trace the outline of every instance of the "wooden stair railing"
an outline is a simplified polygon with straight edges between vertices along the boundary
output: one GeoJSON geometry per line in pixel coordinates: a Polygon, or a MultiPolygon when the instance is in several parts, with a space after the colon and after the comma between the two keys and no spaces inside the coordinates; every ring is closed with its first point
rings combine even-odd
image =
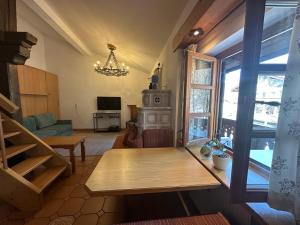
{"type": "Polygon", "coordinates": [[[14,114],[18,109],[13,103],[0,94],[0,143],[1,141],[0,172],[1,187],[0,190],[0,198],[19,209],[23,211],[34,211],[39,209],[43,201],[43,192],[55,179],[61,175],[71,175],[71,165],[64,157],[56,153],[53,149],[24,127],[19,123],[3,113],[1,113],[1,109],[7,113],[14,114]],[[21,160],[16,160],[15,156],[20,156],[21,160]],[[11,164],[9,160],[13,160],[11,164]]]}
{"type": "Polygon", "coordinates": [[[5,169],[9,168],[8,167],[7,162],[6,151],[5,146],[4,135],[2,123],[3,121],[1,114],[0,112],[0,145],[2,160],[4,170],[5,169]]]}
{"type": "Polygon", "coordinates": [[[0,93],[0,109],[3,108],[1,109],[11,114],[16,113],[19,109],[19,107],[12,102],[10,100],[0,93]]]}
{"type": "MultiPolygon", "coordinates": [[[[0,93],[0,109],[2,109],[11,114],[15,113],[20,108],[12,102],[10,100],[0,93]]],[[[2,158],[3,168],[6,169],[8,168],[6,156],[5,144],[4,139],[4,133],[2,123],[4,120],[2,119],[1,112],[0,115],[0,144],[1,154],[2,158]]]]}

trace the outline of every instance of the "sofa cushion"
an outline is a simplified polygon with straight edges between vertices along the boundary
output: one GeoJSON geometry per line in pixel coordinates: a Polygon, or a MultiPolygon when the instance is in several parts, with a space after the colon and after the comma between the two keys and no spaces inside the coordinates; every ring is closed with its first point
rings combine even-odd
{"type": "Polygon", "coordinates": [[[64,133],[68,131],[72,131],[72,125],[70,124],[57,124],[50,126],[40,129],[43,130],[54,130],[59,134],[60,134],[64,133]]]}
{"type": "Polygon", "coordinates": [[[52,113],[43,113],[45,114],[36,115],[35,117],[37,124],[38,128],[43,128],[48,127],[52,125],[56,124],[56,120],[53,115],[52,113]]]}
{"type": "Polygon", "coordinates": [[[51,130],[41,129],[42,130],[37,130],[33,132],[34,134],[41,138],[47,137],[50,136],[57,136],[58,134],[59,133],[55,130],[51,130]]]}
{"type": "Polygon", "coordinates": [[[37,130],[37,126],[35,118],[32,116],[28,116],[30,117],[23,118],[23,124],[28,130],[32,132],[36,130],[37,130]]]}

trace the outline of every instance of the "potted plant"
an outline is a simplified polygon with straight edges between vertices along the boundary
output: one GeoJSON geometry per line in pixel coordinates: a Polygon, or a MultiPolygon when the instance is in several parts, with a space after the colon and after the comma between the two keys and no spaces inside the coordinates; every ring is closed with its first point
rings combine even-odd
{"type": "Polygon", "coordinates": [[[200,150],[200,153],[206,156],[210,156],[212,154],[213,163],[215,168],[222,170],[225,170],[229,161],[229,156],[226,152],[224,146],[218,139],[214,138],[203,145],[200,150]]]}

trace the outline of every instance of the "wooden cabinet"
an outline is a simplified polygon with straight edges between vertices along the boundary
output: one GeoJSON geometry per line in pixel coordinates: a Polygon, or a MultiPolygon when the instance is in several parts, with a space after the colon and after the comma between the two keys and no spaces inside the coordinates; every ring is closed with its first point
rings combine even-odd
{"type": "Polygon", "coordinates": [[[25,117],[39,114],[47,112],[51,112],[58,120],[60,115],[59,110],[59,98],[58,83],[58,79],[57,75],[52,74],[48,72],[35,68],[28,66],[18,66],[18,75],[20,96],[21,100],[22,116],[25,117]]]}
{"type": "Polygon", "coordinates": [[[36,68],[25,66],[18,66],[18,70],[19,88],[21,94],[36,95],[47,95],[47,89],[45,80],[46,78],[46,72],[36,68]]]}
{"type": "Polygon", "coordinates": [[[57,118],[61,117],[60,116],[59,107],[59,98],[58,81],[58,77],[55,75],[47,72],[46,75],[46,82],[48,98],[47,100],[48,112],[51,112],[57,118]]]}

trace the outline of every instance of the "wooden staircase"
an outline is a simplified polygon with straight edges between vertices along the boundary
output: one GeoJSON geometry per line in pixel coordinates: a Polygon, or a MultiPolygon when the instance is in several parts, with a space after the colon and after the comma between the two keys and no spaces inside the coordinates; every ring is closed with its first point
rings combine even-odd
{"type": "Polygon", "coordinates": [[[14,114],[19,108],[1,94],[0,95],[0,154],[1,152],[0,161],[0,198],[19,209],[23,211],[34,211],[39,209],[43,201],[43,192],[55,179],[61,175],[65,175],[66,176],[71,174],[71,165],[65,158],[58,154],[49,146],[16,121],[10,118],[7,114],[14,114]]]}

